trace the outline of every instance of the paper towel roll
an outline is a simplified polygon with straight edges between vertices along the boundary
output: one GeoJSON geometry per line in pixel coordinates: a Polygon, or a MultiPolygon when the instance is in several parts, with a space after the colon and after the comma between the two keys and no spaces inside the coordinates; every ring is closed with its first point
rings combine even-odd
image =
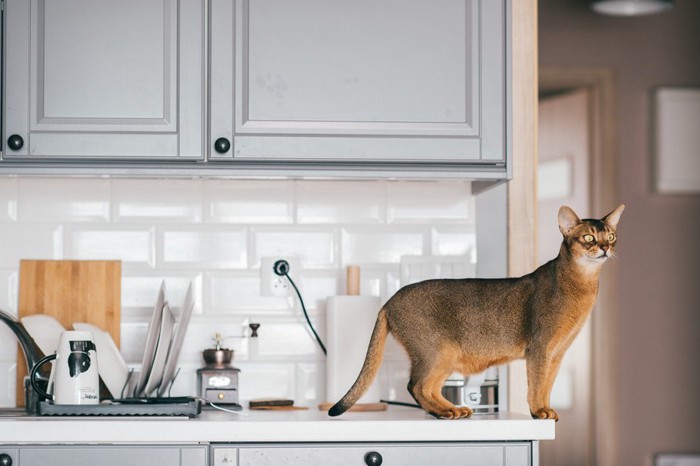
{"type": "MultiPolygon", "coordinates": [[[[326,398],[328,402],[336,402],[345,394],[355,381],[359,373],[365,358],[370,339],[381,303],[379,298],[366,296],[336,296],[327,298],[327,354],[326,377],[326,398]]],[[[364,395],[359,399],[357,403],[378,403],[382,394],[378,376],[364,395]]]]}

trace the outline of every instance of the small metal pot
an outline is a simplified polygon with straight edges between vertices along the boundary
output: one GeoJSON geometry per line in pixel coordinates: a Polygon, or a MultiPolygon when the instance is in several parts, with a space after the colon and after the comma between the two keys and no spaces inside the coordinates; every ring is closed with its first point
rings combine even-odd
{"type": "Polygon", "coordinates": [[[206,349],[202,351],[202,356],[207,366],[219,368],[225,367],[229,367],[233,359],[234,351],[229,349],[223,348],[218,349],[206,349]]]}

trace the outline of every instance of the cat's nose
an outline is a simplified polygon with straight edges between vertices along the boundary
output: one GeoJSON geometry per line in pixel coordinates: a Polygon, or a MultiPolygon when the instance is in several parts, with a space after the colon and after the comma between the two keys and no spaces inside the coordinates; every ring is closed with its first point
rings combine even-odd
{"type": "Polygon", "coordinates": [[[609,244],[608,246],[601,246],[602,251],[603,249],[604,255],[607,255],[607,253],[610,248],[609,244]]]}

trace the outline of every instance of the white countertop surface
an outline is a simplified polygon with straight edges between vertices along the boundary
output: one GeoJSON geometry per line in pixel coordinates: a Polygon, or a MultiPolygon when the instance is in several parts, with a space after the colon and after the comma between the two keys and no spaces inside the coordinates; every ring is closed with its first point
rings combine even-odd
{"type": "Polygon", "coordinates": [[[475,415],[471,419],[453,420],[438,420],[415,408],[391,407],[386,412],[348,412],[336,418],[329,417],[326,412],[314,408],[304,411],[255,411],[243,410],[241,415],[206,409],[196,418],[176,417],[78,417],[26,416],[17,411],[0,413],[0,443],[160,443],[239,442],[319,442],[466,441],[545,440],[554,438],[554,420],[534,420],[527,416],[515,414],[475,415]]]}

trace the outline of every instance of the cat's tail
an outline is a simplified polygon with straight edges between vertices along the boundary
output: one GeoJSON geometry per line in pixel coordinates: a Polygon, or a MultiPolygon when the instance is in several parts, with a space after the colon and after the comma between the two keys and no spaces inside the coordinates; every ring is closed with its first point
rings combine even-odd
{"type": "Polygon", "coordinates": [[[385,345],[389,331],[388,321],[386,316],[386,312],[383,307],[379,312],[370,341],[366,357],[361,370],[355,382],[346,394],[333,406],[329,409],[328,414],[331,416],[338,416],[353,406],[369,387],[376,376],[381,364],[383,357],[385,345]]]}

